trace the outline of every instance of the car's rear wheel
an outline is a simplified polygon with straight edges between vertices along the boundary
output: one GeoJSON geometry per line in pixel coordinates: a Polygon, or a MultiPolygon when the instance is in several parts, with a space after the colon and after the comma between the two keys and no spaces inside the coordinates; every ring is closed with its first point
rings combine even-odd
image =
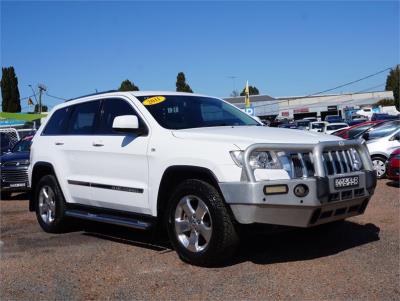
{"type": "Polygon", "coordinates": [[[218,191],[211,185],[203,181],[197,180],[186,180],[178,186],[169,203],[167,224],[169,237],[174,248],[182,260],[195,265],[213,265],[221,263],[229,258],[234,252],[238,241],[238,237],[228,211],[218,191]]]}
{"type": "Polygon", "coordinates": [[[37,219],[40,225],[45,232],[54,233],[59,233],[65,231],[67,227],[67,223],[66,218],[64,213],[65,209],[65,201],[63,195],[56,179],[54,175],[46,175],[40,179],[34,193],[35,193],[35,208],[37,219]]]}
{"type": "Polygon", "coordinates": [[[381,179],[385,177],[386,173],[386,159],[382,157],[372,157],[372,161],[374,170],[376,171],[377,177],[379,179],[381,179]]]}

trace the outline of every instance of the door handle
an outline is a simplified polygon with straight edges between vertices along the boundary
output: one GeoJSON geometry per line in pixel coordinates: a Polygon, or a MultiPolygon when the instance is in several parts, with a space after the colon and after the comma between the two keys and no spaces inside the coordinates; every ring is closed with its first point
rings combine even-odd
{"type": "Polygon", "coordinates": [[[105,145],[101,142],[94,142],[93,141],[92,146],[97,147],[101,147],[105,145]]]}
{"type": "Polygon", "coordinates": [[[64,145],[64,142],[55,142],[55,145],[60,146],[60,145],[64,145]]]}

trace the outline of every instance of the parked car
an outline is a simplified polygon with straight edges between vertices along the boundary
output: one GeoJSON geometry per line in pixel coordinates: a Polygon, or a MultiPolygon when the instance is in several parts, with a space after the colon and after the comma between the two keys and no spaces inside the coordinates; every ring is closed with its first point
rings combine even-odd
{"type": "Polygon", "coordinates": [[[392,153],[389,157],[386,164],[387,178],[394,181],[399,182],[400,180],[400,148],[399,148],[392,152],[392,153]]]}
{"type": "Polygon", "coordinates": [[[390,120],[394,120],[399,119],[399,117],[395,115],[390,115],[387,113],[374,113],[371,118],[371,121],[379,121],[390,120]]]}
{"type": "Polygon", "coordinates": [[[323,128],[324,130],[325,125],[329,124],[327,123],[329,122],[322,121],[318,121],[316,122],[311,122],[309,126],[309,130],[313,132],[322,132],[323,128]]]}
{"type": "Polygon", "coordinates": [[[333,134],[340,137],[344,139],[354,139],[359,134],[364,132],[371,128],[375,125],[380,123],[383,121],[368,121],[363,123],[351,126],[347,128],[344,128],[333,134]]]}
{"type": "Polygon", "coordinates": [[[318,121],[318,118],[316,117],[305,117],[307,118],[303,118],[303,120],[308,120],[310,122],[314,122],[318,121]]]}
{"type": "Polygon", "coordinates": [[[1,151],[0,155],[1,155],[7,152],[11,149],[13,145],[12,141],[7,133],[0,132],[0,137],[1,151]]]}
{"type": "Polygon", "coordinates": [[[356,118],[358,119],[346,120],[346,123],[350,126],[356,125],[369,121],[369,119],[365,118],[356,118]]]}
{"type": "Polygon", "coordinates": [[[297,129],[297,127],[295,123],[284,123],[279,125],[278,124],[278,128],[294,129],[297,129]]]}
{"type": "Polygon", "coordinates": [[[83,97],[57,105],[48,116],[33,139],[29,179],[32,190],[29,209],[36,212],[37,220],[44,231],[54,233],[66,229],[70,217],[115,224],[143,230],[147,230],[157,225],[167,230],[171,244],[183,260],[198,265],[218,264],[232,255],[239,240],[237,226],[258,223],[303,227],[310,227],[343,219],[364,213],[376,185],[376,176],[366,147],[360,141],[346,141],[334,136],[277,128],[265,127],[233,105],[220,99],[190,93],[141,91],[106,93],[83,97]]]}
{"type": "Polygon", "coordinates": [[[30,148],[32,141],[33,136],[27,136],[19,141],[11,150],[12,151],[5,154],[0,157],[1,183],[1,198],[5,199],[9,198],[12,192],[22,192],[28,190],[28,171],[30,152],[30,148]]]}
{"type": "Polygon", "coordinates": [[[325,121],[329,123],[342,123],[343,121],[342,117],[339,115],[328,115],[325,117],[325,121]]]}
{"type": "Polygon", "coordinates": [[[335,132],[340,129],[347,128],[349,124],[341,122],[343,123],[329,123],[325,125],[321,132],[327,134],[333,134],[331,133],[335,132]]]}
{"type": "Polygon", "coordinates": [[[309,128],[310,121],[308,120],[304,120],[305,119],[301,120],[296,120],[295,123],[297,129],[302,130],[308,130],[309,128]]]}
{"type": "Polygon", "coordinates": [[[396,149],[400,147],[400,121],[395,122],[389,122],[382,125],[372,130],[369,130],[364,133],[362,137],[365,139],[370,153],[374,168],[376,170],[378,179],[384,178],[386,174],[386,162],[392,152],[396,149]]]}

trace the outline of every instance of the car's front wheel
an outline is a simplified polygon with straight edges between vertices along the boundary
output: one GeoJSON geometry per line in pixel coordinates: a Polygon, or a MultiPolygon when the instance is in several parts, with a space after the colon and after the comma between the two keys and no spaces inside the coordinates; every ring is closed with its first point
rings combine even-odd
{"type": "Polygon", "coordinates": [[[37,219],[40,225],[45,232],[54,233],[59,233],[65,231],[67,227],[67,223],[66,218],[64,213],[65,209],[65,201],[63,195],[56,179],[54,175],[46,175],[40,179],[38,184],[35,190],[35,208],[37,219]]]}
{"type": "Polygon", "coordinates": [[[221,263],[229,258],[234,252],[238,241],[238,237],[228,211],[218,191],[213,186],[206,182],[199,180],[186,180],[178,186],[170,200],[168,208],[168,217],[167,222],[169,238],[174,248],[180,257],[186,262],[197,265],[213,265],[221,263]]]}
{"type": "Polygon", "coordinates": [[[379,179],[381,179],[385,177],[386,173],[386,159],[382,157],[372,157],[372,161],[374,170],[376,171],[377,177],[379,179]]]}

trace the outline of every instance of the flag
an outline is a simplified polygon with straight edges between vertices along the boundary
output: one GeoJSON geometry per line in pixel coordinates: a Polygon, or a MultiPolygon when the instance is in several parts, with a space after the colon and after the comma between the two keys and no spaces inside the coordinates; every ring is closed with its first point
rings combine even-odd
{"type": "Polygon", "coordinates": [[[245,92],[245,106],[246,108],[250,107],[250,105],[249,90],[248,81],[246,81],[245,92]]]}

